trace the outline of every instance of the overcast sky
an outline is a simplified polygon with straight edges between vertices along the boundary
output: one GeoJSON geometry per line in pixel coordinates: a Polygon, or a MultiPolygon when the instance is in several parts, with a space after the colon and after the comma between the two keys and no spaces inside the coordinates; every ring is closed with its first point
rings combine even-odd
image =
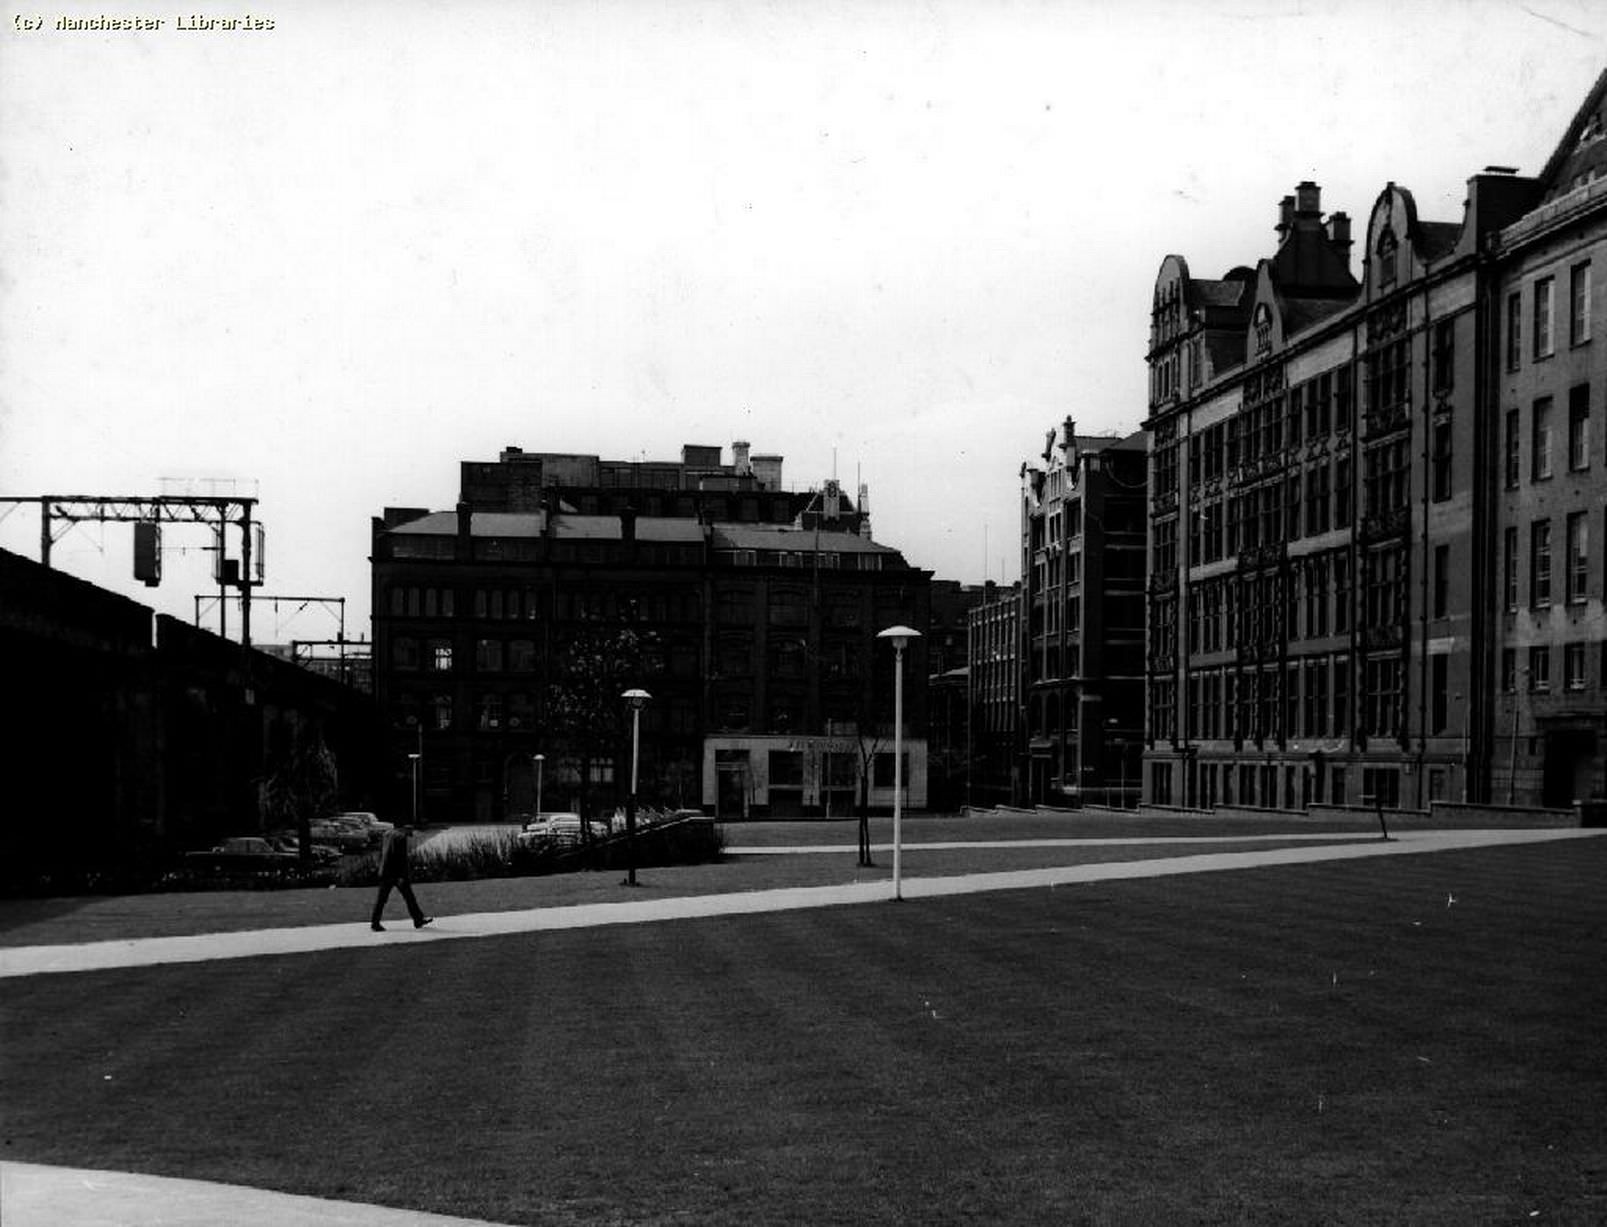
{"type": "MultiPolygon", "coordinates": [[[[1206,277],[1271,254],[1279,199],[1308,177],[1360,227],[1386,181],[1410,188],[1425,220],[1459,221],[1466,178],[1491,163],[1537,173],[1607,59],[1607,7],[1582,0],[1159,3],[703,3],[699,1],[264,3],[198,11],[272,19],[271,31],[177,30],[177,11],[66,4],[7,10],[0,38],[0,495],[157,495],[167,477],[237,478],[254,484],[268,533],[266,593],[347,598],[347,633],[368,633],[370,519],[388,505],[451,507],[461,459],[493,460],[503,446],[656,459],[738,439],[785,458],[786,484],[802,490],[832,475],[868,485],[875,535],[942,579],[1017,578],[1018,465],[1067,414],[1087,433],[1135,431],[1145,414],[1147,317],[1155,272],[1170,251],[1206,277]],[[144,16],[164,19],[157,32],[58,31],[58,16],[144,16]]],[[[154,591],[132,581],[129,525],[77,526],[56,542],[55,565],[189,620],[210,587],[203,529],[168,527],[165,583],[154,591]]],[[[255,640],[334,637],[330,614],[256,608],[255,640]]],[[[38,558],[38,512],[21,507],[0,519],[0,546],[38,558]]]]}

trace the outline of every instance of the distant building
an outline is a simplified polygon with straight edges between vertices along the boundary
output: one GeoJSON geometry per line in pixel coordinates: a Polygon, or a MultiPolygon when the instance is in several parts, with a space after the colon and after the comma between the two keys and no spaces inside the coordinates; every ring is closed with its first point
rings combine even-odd
{"type": "Polygon", "coordinates": [[[1604,234],[1602,91],[1599,81],[1538,179],[1493,167],[1472,177],[1460,222],[1421,220],[1410,192],[1391,183],[1375,198],[1364,233],[1359,278],[1352,273],[1350,218],[1323,214],[1318,186],[1304,181],[1281,204],[1274,255],[1211,280],[1194,277],[1182,256],[1167,256],[1155,281],[1149,354],[1151,466],[1146,799],[1158,803],[1298,808],[1320,801],[1420,807],[1435,799],[1558,804],[1602,792],[1607,680],[1600,533],[1607,458],[1589,423],[1607,362],[1592,339],[1604,234]]]}
{"type": "Polygon", "coordinates": [[[1024,759],[1020,775],[1027,802],[1062,804],[1125,804],[1138,793],[1143,736],[1146,451],[1142,433],[1123,438],[1077,435],[1069,417],[1059,432],[1049,431],[1040,465],[1023,464],[1022,515],[1021,651],[1024,759]]]}
{"type": "Polygon", "coordinates": [[[1021,706],[1022,686],[1021,657],[1021,587],[1018,583],[1002,589],[990,581],[984,585],[982,600],[968,612],[968,686],[969,738],[967,803],[978,805],[1012,804],[1021,802],[1021,706]]]}
{"type": "MultiPolygon", "coordinates": [[[[623,800],[629,767],[617,694],[605,687],[591,697],[593,727],[572,700],[596,671],[653,695],[641,718],[641,787],[643,802],[695,807],[726,817],[848,812],[863,773],[877,809],[892,805],[892,651],[874,638],[884,626],[928,624],[930,576],[870,537],[868,516],[833,482],[803,493],[781,488],[781,457],[755,457],[739,442],[728,465],[717,447],[685,447],[680,461],[607,461],[594,456],[505,450],[497,462],[464,462],[461,500],[453,512],[389,507],[373,526],[376,691],[397,730],[397,753],[420,755],[424,812],[435,820],[499,820],[534,807],[538,777],[545,808],[612,805],[623,800]]],[[[906,804],[926,805],[926,649],[920,639],[905,654],[906,804]]]]}
{"type": "Polygon", "coordinates": [[[968,787],[971,779],[972,727],[968,675],[970,614],[986,595],[981,585],[963,585],[955,581],[933,580],[930,587],[931,618],[924,632],[928,666],[928,804],[934,810],[953,811],[970,802],[968,787]]]}

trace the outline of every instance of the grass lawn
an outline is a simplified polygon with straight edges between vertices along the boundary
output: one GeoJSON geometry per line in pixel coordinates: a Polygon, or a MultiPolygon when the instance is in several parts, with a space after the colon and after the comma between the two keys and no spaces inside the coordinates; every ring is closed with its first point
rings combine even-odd
{"type": "Polygon", "coordinates": [[[8,981],[0,1009],[4,1158],[228,1181],[514,1223],[1569,1223],[1607,1222],[1607,1066],[1600,1051],[1607,1008],[1607,840],[1587,841],[432,944],[8,981]]]}

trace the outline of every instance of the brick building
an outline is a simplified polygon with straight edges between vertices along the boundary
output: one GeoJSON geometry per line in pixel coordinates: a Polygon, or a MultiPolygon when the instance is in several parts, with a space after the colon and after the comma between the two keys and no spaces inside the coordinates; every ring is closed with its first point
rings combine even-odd
{"type": "Polygon", "coordinates": [[[1123,804],[1137,795],[1143,736],[1145,521],[1146,457],[1142,433],[1123,438],[1077,435],[1069,418],[1058,432],[1048,432],[1041,465],[1025,464],[1022,469],[1021,697],[1022,709],[1020,782],[1027,802],[1123,804]]]}
{"type": "MultiPolygon", "coordinates": [[[[875,632],[893,624],[927,625],[930,576],[870,537],[868,517],[833,481],[812,492],[784,489],[781,457],[755,456],[740,442],[726,464],[719,448],[687,446],[680,461],[610,461],[591,456],[505,450],[497,462],[464,462],[459,505],[451,512],[389,507],[372,525],[375,688],[397,731],[397,755],[420,755],[424,812],[433,820],[494,820],[535,807],[534,779],[541,779],[543,808],[611,806],[623,800],[628,751],[618,691],[639,685],[654,696],[641,716],[641,795],[645,803],[697,807],[726,817],[847,812],[863,768],[878,809],[892,805],[892,653],[875,632]],[[595,721],[585,728],[573,708],[589,683],[595,721]]],[[[925,650],[918,639],[904,662],[908,805],[925,805],[925,650]]]]}

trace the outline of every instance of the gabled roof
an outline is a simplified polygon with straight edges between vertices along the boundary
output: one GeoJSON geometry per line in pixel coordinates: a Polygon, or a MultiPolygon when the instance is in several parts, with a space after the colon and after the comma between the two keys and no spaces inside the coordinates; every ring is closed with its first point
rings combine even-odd
{"type": "Polygon", "coordinates": [[[1588,93],[1539,176],[1542,194],[1545,198],[1571,190],[1576,179],[1607,172],[1607,70],[1603,70],[1588,93]]]}

